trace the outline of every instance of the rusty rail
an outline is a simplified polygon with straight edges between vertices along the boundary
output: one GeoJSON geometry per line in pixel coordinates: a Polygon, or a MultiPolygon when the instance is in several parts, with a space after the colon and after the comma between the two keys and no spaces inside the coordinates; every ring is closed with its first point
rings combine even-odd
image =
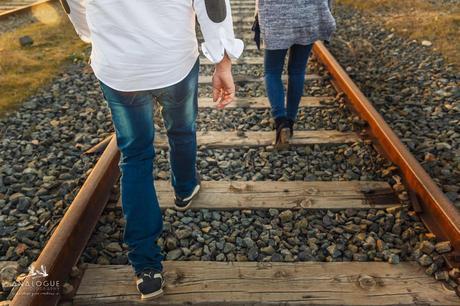
{"type": "Polygon", "coordinates": [[[45,4],[49,4],[57,1],[55,0],[41,0],[36,2],[29,5],[22,6],[18,6],[17,8],[0,13],[0,21],[14,16],[31,12],[32,10],[45,4]]]}
{"type": "Polygon", "coordinates": [[[418,213],[427,228],[442,240],[449,240],[455,250],[447,257],[450,267],[460,267],[460,213],[439,188],[420,164],[392,130],[379,113],[343,69],[321,41],[314,44],[313,53],[331,74],[333,83],[337,90],[343,92],[347,97],[352,106],[357,112],[369,125],[371,135],[391,161],[399,167],[404,177],[410,192],[414,193],[421,209],[418,213]]]}
{"type": "MultiPolygon", "coordinates": [[[[34,265],[38,270],[43,264],[48,274],[46,280],[63,284],[70,272],[72,267],[76,264],[88,241],[110,196],[110,192],[119,175],[118,163],[119,159],[119,152],[116,143],[116,139],[114,136],[100,158],[49,240],[34,265]]],[[[45,288],[39,285],[30,285],[39,283],[29,275],[23,283],[28,283],[28,286],[22,285],[13,300],[11,305],[19,306],[52,305],[57,305],[61,292],[49,295],[49,288],[45,288]]]]}

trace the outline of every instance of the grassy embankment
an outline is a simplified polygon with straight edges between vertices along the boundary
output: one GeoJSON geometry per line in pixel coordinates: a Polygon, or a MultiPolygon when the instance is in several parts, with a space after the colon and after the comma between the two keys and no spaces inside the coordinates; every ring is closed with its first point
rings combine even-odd
{"type": "Polygon", "coordinates": [[[405,36],[420,42],[424,40],[432,42],[434,49],[442,53],[447,60],[458,68],[460,67],[460,6],[452,1],[450,2],[423,0],[336,0],[337,3],[351,6],[377,19],[384,23],[385,27],[405,36]]]}
{"type": "Polygon", "coordinates": [[[34,93],[41,87],[45,85],[70,62],[84,57],[84,51],[88,46],[81,41],[75,33],[67,17],[58,6],[51,6],[32,12],[37,22],[23,25],[11,31],[0,34],[0,117],[5,111],[17,108],[23,100],[34,93]],[[25,47],[20,47],[19,38],[25,35],[30,36],[34,41],[33,45],[25,47]]]}

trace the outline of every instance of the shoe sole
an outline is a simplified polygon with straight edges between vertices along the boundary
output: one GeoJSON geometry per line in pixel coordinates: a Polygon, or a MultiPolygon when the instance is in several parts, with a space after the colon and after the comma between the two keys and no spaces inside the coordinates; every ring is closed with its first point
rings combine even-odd
{"type": "Polygon", "coordinates": [[[192,195],[188,198],[191,198],[192,199],[186,206],[182,207],[175,205],[176,210],[180,211],[184,211],[188,209],[191,205],[193,201],[193,199],[196,195],[197,195],[201,188],[201,184],[197,185],[192,193],[192,195]]]}
{"type": "Polygon", "coordinates": [[[284,149],[289,147],[290,133],[290,129],[288,128],[282,128],[279,135],[279,142],[275,144],[275,148],[280,149],[284,149]]]}
{"type": "Polygon", "coordinates": [[[163,289],[161,289],[157,291],[152,293],[146,294],[141,294],[141,299],[144,300],[151,300],[159,297],[163,295],[164,293],[163,289]]]}

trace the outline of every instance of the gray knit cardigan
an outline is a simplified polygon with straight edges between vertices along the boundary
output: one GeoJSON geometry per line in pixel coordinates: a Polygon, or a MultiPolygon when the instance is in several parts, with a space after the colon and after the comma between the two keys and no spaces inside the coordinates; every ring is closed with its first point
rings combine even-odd
{"type": "Polygon", "coordinates": [[[261,32],[264,43],[266,49],[286,49],[295,44],[306,45],[314,43],[317,40],[330,40],[331,36],[335,29],[336,24],[330,9],[330,0],[259,0],[258,7],[261,32]]]}

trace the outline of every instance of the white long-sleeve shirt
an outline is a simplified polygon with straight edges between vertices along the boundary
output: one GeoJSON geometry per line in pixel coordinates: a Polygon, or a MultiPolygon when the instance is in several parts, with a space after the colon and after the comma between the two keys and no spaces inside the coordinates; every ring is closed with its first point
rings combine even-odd
{"type": "Polygon", "coordinates": [[[240,56],[244,48],[243,42],[234,36],[232,16],[229,0],[60,0],[81,39],[92,44],[91,65],[97,78],[109,86],[120,91],[135,91],[162,88],[178,83],[187,76],[199,55],[195,27],[195,16],[197,16],[204,39],[202,46],[203,53],[211,62],[216,63],[221,61],[226,52],[233,60],[240,56]]]}

